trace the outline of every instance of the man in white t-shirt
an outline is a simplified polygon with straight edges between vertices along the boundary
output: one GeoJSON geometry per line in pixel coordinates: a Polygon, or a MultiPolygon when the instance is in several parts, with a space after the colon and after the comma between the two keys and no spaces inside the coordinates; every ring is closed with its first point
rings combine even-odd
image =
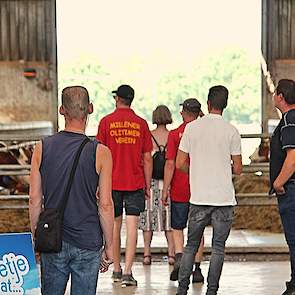
{"type": "Polygon", "coordinates": [[[200,119],[187,124],[182,138],[180,143],[176,161],[176,167],[183,170],[189,171],[190,177],[190,186],[191,194],[187,244],[182,257],[178,280],[179,284],[177,291],[178,295],[186,294],[190,283],[189,279],[193,268],[194,258],[199,246],[204,230],[207,225],[212,225],[213,229],[212,248],[212,252],[207,281],[208,285],[206,295],[210,295],[217,294],[224,258],[224,253],[225,243],[229,235],[234,215],[234,204],[236,206],[235,193],[232,181],[232,174],[240,174],[242,170],[241,147],[241,142],[240,135],[237,129],[222,118],[222,114],[227,105],[228,91],[224,86],[215,86],[210,88],[207,101],[209,114],[200,119]],[[186,163],[188,156],[190,157],[190,166],[188,167],[186,163]]]}

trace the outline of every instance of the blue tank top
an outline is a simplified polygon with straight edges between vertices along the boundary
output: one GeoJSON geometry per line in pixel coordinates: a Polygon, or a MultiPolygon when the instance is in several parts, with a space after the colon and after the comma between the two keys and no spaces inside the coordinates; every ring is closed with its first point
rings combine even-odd
{"type": "MultiPolygon", "coordinates": [[[[96,251],[102,247],[103,241],[102,231],[100,225],[96,194],[99,176],[97,175],[95,163],[96,163],[96,150],[98,142],[95,140],[87,143],[84,148],[81,154],[65,211],[63,227],[63,240],[78,248],[96,251]]],[[[63,198],[66,187],[77,150],[86,136],[82,134],[64,131],[62,131],[54,135],[46,138],[42,141],[42,160],[40,169],[44,199],[44,208],[57,208],[61,203],[61,198],[63,198]]]]}

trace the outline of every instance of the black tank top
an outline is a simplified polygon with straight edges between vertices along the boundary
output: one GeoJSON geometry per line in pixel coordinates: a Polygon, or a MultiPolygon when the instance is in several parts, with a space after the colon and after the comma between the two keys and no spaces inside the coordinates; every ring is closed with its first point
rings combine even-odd
{"type": "MultiPolygon", "coordinates": [[[[96,197],[96,193],[99,177],[96,172],[96,150],[98,142],[95,140],[87,143],[81,154],[65,211],[63,230],[63,240],[79,248],[96,251],[102,247],[103,239],[100,223],[96,197]]],[[[62,131],[54,135],[46,138],[42,141],[42,160],[40,169],[45,208],[57,208],[60,204],[62,196],[63,197],[75,156],[78,149],[86,135],[70,132],[62,131]]]]}

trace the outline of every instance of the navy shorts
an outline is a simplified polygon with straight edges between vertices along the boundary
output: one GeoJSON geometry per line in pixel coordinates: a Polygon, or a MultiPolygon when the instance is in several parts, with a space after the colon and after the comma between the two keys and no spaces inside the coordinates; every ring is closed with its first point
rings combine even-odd
{"type": "Polygon", "coordinates": [[[171,225],[172,229],[178,230],[182,230],[187,227],[188,216],[189,212],[190,203],[188,202],[177,202],[171,201],[171,225]]]}
{"type": "Polygon", "coordinates": [[[112,193],[112,197],[114,205],[114,211],[115,217],[120,217],[123,213],[123,209],[125,206],[125,211],[126,215],[130,215],[139,216],[141,212],[144,212],[145,208],[145,193],[143,189],[138,189],[140,190],[132,191],[123,191],[113,190],[112,193]]]}

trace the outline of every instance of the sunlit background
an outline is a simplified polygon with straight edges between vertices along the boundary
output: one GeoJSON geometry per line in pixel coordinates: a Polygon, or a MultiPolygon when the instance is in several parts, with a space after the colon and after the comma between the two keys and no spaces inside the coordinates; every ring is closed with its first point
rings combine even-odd
{"type": "MultiPolygon", "coordinates": [[[[91,135],[96,134],[97,126],[100,119],[114,109],[114,101],[110,93],[121,84],[129,84],[135,89],[134,110],[148,121],[152,129],[151,118],[153,109],[159,104],[166,104],[172,112],[174,123],[168,128],[173,128],[181,123],[179,104],[186,98],[195,97],[199,99],[206,114],[206,100],[209,87],[219,84],[225,85],[230,91],[228,108],[225,113],[226,118],[239,128],[241,133],[261,133],[261,75],[259,62],[261,43],[261,2],[257,0],[226,0],[222,1],[210,0],[205,1],[195,0],[172,1],[168,0],[126,0],[122,1],[116,0],[57,0],[58,64],[59,90],[68,85],[83,85],[88,89],[96,110],[90,118],[87,131],[91,135]]],[[[244,163],[248,163],[248,157],[258,145],[259,139],[243,139],[244,163]]],[[[61,128],[63,120],[59,120],[61,128]]]]}

